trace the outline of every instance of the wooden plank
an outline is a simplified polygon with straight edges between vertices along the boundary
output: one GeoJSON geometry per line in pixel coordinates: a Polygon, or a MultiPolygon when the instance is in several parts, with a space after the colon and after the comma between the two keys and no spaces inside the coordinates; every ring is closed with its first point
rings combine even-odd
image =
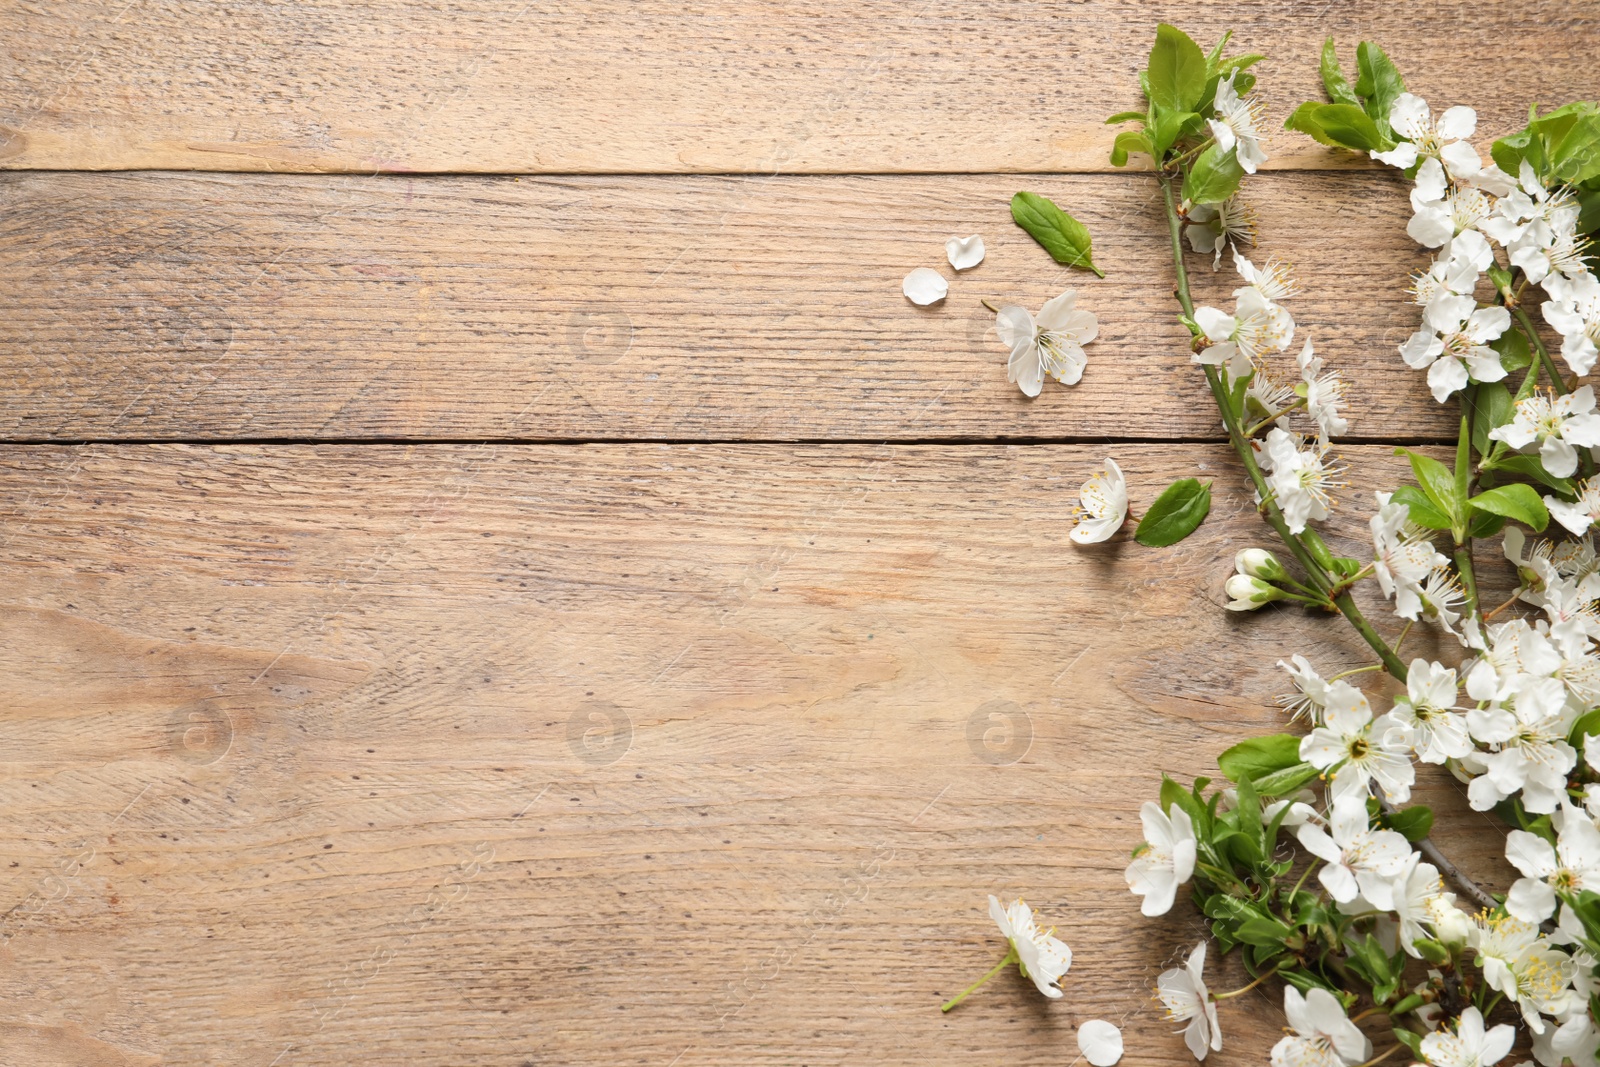
{"type": "Polygon", "coordinates": [[[1136,78],[1159,20],[1179,22],[1207,45],[1232,27],[1240,50],[1270,53],[1264,73],[1273,166],[1319,168],[1350,163],[1278,128],[1295,103],[1322,95],[1315,68],[1324,36],[1337,37],[1351,67],[1356,39],[1371,38],[1389,48],[1413,88],[1443,107],[1464,102],[1480,109],[1486,139],[1521,126],[1529,102],[1551,104],[1591,95],[1595,3],[1546,0],[1512,6],[1455,2],[1205,5],[1133,1],[979,0],[961,5],[842,2],[779,5],[742,0],[693,7],[668,0],[601,0],[561,5],[518,0],[306,0],[292,4],[131,3],[119,0],[6,0],[4,24],[12,61],[0,70],[0,167],[74,169],[160,168],[271,171],[710,172],[1103,171],[1111,137],[1102,119],[1137,104],[1136,78]],[[1486,91],[1505,71],[1516,71],[1514,89],[1486,91]]]}
{"type": "MultiPolygon", "coordinates": [[[[1241,620],[1222,611],[1220,586],[1234,551],[1265,532],[1220,446],[1116,446],[1139,507],[1174,476],[1215,475],[1217,506],[1197,536],[1164,551],[1122,542],[1080,551],[1065,540],[1074,489],[1103,453],[1081,446],[169,446],[0,448],[5,749],[0,1060],[36,1063],[778,1064],[825,1056],[888,1064],[1059,1064],[1079,1021],[1100,1016],[1126,1022],[1130,1063],[1191,1062],[1148,1005],[1150,981],[1199,934],[1195,913],[1143,921],[1120,876],[1160,771],[1195,772],[1236,739],[1279,725],[1277,655],[1300,650],[1331,671],[1369,659],[1337,621],[1280,610],[1241,620]],[[1026,894],[1077,949],[1066,1001],[1049,1004],[1011,975],[947,1018],[936,1007],[1000,956],[982,904],[988,892],[1026,894]]],[[[1467,866],[1497,879],[1500,837],[1463,810],[1458,786],[1432,778],[1427,792],[1467,866]]],[[[1266,994],[1224,1010],[1224,1065],[1262,1062],[1282,1017],[1266,994]]],[[[1350,449],[1356,483],[1329,539],[1356,548],[1371,486],[1400,474],[1387,448],[1350,449]]],[[[1503,567],[1484,559],[1484,580],[1503,589],[1503,567]]],[[[1241,969],[1228,959],[1214,981],[1230,988],[1241,969]]]]}
{"type": "MultiPolygon", "coordinates": [[[[732,178],[397,178],[16,174],[0,179],[0,283],[13,298],[0,330],[10,372],[0,386],[0,436],[25,440],[293,438],[575,439],[1214,438],[1221,432],[1171,300],[1169,246],[1150,178],[1064,175],[1027,182],[1079,213],[1093,233],[1106,281],[1057,266],[1008,217],[1018,180],[999,176],[732,178]],[[1005,380],[1005,354],[980,299],[1038,306],[1071,285],[1103,324],[1082,384],[1027,400],[1005,380]],[[984,234],[990,249],[983,265],[956,278],[945,305],[919,310],[900,295],[901,277],[914,266],[944,264],[943,239],[955,232],[984,234]]],[[[1454,438],[1455,425],[1395,351],[1420,319],[1404,287],[1426,258],[1405,234],[1406,192],[1389,174],[1271,175],[1251,185],[1260,216],[1261,252],[1289,259],[1310,289],[1291,305],[1303,331],[1351,380],[1354,439],[1454,438]]],[[[1195,256],[1197,298],[1231,307],[1236,274],[1206,270],[1195,256]]]]}

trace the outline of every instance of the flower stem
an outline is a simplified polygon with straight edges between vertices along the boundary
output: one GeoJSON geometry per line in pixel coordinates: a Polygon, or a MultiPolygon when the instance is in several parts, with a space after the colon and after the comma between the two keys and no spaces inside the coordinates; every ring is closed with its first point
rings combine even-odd
{"type": "Polygon", "coordinates": [[[1306,405],[1306,399],[1302,398],[1265,417],[1244,431],[1246,438],[1252,437],[1263,428],[1283,416],[1306,405]]]}
{"type": "Polygon", "coordinates": [[[941,1012],[947,1013],[959,1004],[971,994],[998,974],[1002,970],[1009,965],[1016,962],[1018,958],[1014,947],[1010,947],[1004,958],[992,969],[982,977],[962,992],[941,1006],[941,1012]]]}
{"type": "Polygon", "coordinates": [[[1397,657],[1404,641],[1413,628],[1415,620],[1409,620],[1403,628],[1401,633],[1394,643],[1393,649],[1397,657]]]}
{"type": "Polygon", "coordinates": [[[1564,395],[1569,391],[1564,380],[1539,336],[1534,325],[1524,309],[1517,307],[1511,310],[1524,333],[1537,354],[1541,363],[1551,380],[1553,389],[1560,395],[1564,395]]]}
{"type": "Polygon", "coordinates": [[[1357,1067],[1371,1067],[1391,1057],[1393,1054],[1406,1048],[1406,1046],[1401,1044],[1397,1044],[1384,1052],[1373,1058],[1366,1061],[1357,1067]]]}
{"type": "Polygon", "coordinates": [[[1251,982],[1241,988],[1221,993],[1212,994],[1212,1000],[1220,1001],[1239,996],[1252,990],[1277,973],[1277,968],[1275,967],[1259,975],[1251,982]]]}

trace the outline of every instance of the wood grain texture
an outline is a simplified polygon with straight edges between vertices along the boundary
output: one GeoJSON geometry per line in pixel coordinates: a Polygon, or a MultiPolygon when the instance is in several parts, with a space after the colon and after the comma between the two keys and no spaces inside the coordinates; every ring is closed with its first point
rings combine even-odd
{"type": "MultiPolygon", "coordinates": [[[[1170,254],[1152,180],[1143,176],[1055,176],[1027,182],[1075,211],[1091,229],[1105,281],[1055,265],[1008,216],[1013,177],[362,178],[140,173],[123,175],[14,174],[0,179],[0,284],[13,297],[0,329],[10,372],[0,384],[0,436],[25,440],[293,438],[599,439],[1216,438],[1221,431],[1170,294],[1170,254]],[[1027,400],[1005,380],[1005,355],[981,299],[1038,306],[1068,286],[1102,322],[1082,384],[1027,400]],[[976,231],[990,248],[982,266],[954,278],[945,304],[920,310],[901,296],[900,280],[911,267],[945,263],[943,239],[976,231]]],[[[1352,439],[1454,439],[1455,423],[1395,352],[1420,319],[1404,288],[1427,258],[1405,235],[1406,191],[1388,174],[1267,175],[1251,184],[1262,232],[1259,253],[1290,260],[1309,290],[1291,304],[1301,330],[1351,381],[1352,439]]],[[[1197,298],[1231,308],[1238,276],[1191,256],[1197,298]]]]}
{"type": "MultiPolygon", "coordinates": [[[[1242,619],[1223,612],[1220,586],[1234,551],[1264,532],[1219,446],[1119,446],[1137,508],[1174,476],[1215,475],[1217,506],[1197,536],[1166,550],[1121,541],[1082,551],[1065,541],[1075,489],[1103,453],[1077,446],[112,446],[0,448],[0,656],[5,671],[0,882],[0,1062],[89,1064],[802,1064],[1061,1064],[1084,1018],[1124,1022],[1130,1064],[1190,1063],[1149,1002],[1149,984],[1200,932],[1187,903],[1166,920],[1142,920],[1120,874],[1160,772],[1202,769],[1233,740],[1279,726],[1277,655],[1299,650],[1330,671],[1368,660],[1339,623],[1282,610],[1242,619]],[[946,1018],[936,1007],[1001,955],[982,903],[989,892],[1025,894],[1077,950],[1065,1000],[1049,1004],[1012,974],[946,1018]]],[[[1493,880],[1501,839],[1446,783],[1430,782],[1458,857],[1493,880]]],[[[1225,1007],[1222,1066],[1262,1062],[1282,1020],[1268,996],[1225,1007]]],[[[1369,488],[1400,473],[1387,448],[1351,449],[1359,479],[1329,536],[1336,546],[1362,534],[1369,488]]],[[[1241,972],[1230,958],[1214,981],[1227,988],[1241,972]]]]}
{"type": "Polygon", "coordinates": [[[1374,39],[1389,49],[1413,88],[1443,106],[1464,102],[1480,109],[1485,139],[1521,126],[1528,105],[1591,97],[1595,3],[1344,2],[1312,5],[1282,0],[1210,5],[1134,0],[983,0],[957,5],[881,1],[777,4],[735,0],[697,6],[661,0],[596,0],[577,5],[518,0],[304,0],[294,3],[94,0],[9,0],[3,5],[9,63],[0,66],[0,167],[76,169],[162,168],[266,171],[737,172],[1103,171],[1111,136],[1102,119],[1137,103],[1137,80],[1158,21],[1176,21],[1207,45],[1231,27],[1241,51],[1262,51],[1273,166],[1317,168],[1350,163],[1278,128],[1295,103],[1321,95],[1315,65],[1325,35],[1337,37],[1351,65],[1356,39],[1374,39]]]}

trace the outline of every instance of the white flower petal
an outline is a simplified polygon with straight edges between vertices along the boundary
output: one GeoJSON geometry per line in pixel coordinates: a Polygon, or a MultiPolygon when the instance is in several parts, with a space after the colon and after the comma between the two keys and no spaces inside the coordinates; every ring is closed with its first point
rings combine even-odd
{"type": "Polygon", "coordinates": [[[927,306],[946,298],[948,291],[948,284],[945,279],[938,271],[924,267],[912,270],[903,280],[902,291],[907,298],[919,306],[927,306]]]}
{"type": "Polygon", "coordinates": [[[955,270],[960,271],[969,269],[981,263],[985,255],[985,248],[983,240],[978,234],[964,238],[952,237],[945,242],[945,248],[949,262],[955,270]]]}
{"type": "Polygon", "coordinates": [[[1079,1027],[1077,1034],[1078,1047],[1085,1058],[1095,1067],[1111,1067],[1121,1059],[1123,1052],[1123,1040],[1121,1032],[1115,1025],[1103,1020],[1090,1020],[1079,1027]]]}

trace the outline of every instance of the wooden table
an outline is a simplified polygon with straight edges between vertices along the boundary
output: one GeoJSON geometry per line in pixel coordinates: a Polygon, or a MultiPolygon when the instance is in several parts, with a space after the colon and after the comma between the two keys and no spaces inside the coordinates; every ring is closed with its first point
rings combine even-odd
{"type": "MultiPolygon", "coordinates": [[[[1279,725],[1277,657],[1304,650],[1331,670],[1366,660],[1338,625],[1289,611],[1230,618],[1219,590],[1237,547],[1266,542],[1176,325],[1151,177],[1109,171],[1103,116],[1127,108],[1157,19],[1265,52],[1272,170],[1252,183],[1264,249],[1295,261],[1308,285],[1295,317],[1358,383],[1345,455],[1353,472],[1332,536],[1358,548],[1373,488],[1399,476],[1392,443],[1440,443],[1454,428],[1393,350],[1415,324],[1403,277],[1420,263],[1398,181],[1276,129],[1294,102],[1314,96],[1321,39],[1377,39],[1430,101],[1479,107],[1481,143],[1516,127],[1527,105],[1594,95],[1595,4],[1216,4],[1015,2],[799,4],[501,0],[6,0],[0,88],[0,338],[9,372],[0,383],[0,655],[5,656],[0,1061],[6,1064],[468,1065],[1069,1064],[1078,1022],[1101,1016],[1125,1025],[1129,1065],[1190,1062],[1150,1001],[1150,984],[1204,929],[1186,903],[1164,920],[1142,920],[1120,874],[1161,771],[1201,772],[1228,743],[1279,725]],[[1128,471],[1136,509],[1175,476],[1215,476],[1219,499],[1200,534],[1168,550],[1066,543],[1077,486],[1108,453],[1128,471]],[[1071,284],[1103,323],[1083,385],[1024,400],[1010,385],[980,297],[1035,305],[1071,284]],[[997,960],[1003,947],[983,908],[987,893],[1026,896],[1077,951],[1061,1002],[1007,974],[947,1018],[936,1006],[997,960]],[[1051,195],[1090,225],[1106,281],[1057,268],[1008,220],[1007,199],[1019,187],[1051,195]],[[898,293],[911,266],[940,266],[945,236],[977,232],[990,252],[937,309],[915,310],[898,293]]],[[[1283,1018],[1268,990],[1224,1012],[1225,1064],[1260,1063],[1283,1018]]],[[[1423,792],[1458,828],[1450,841],[1493,881],[1500,832],[1435,778],[1423,792]]],[[[1235,280],[1200,271],[1201,295],[1221,300],[1235,280]]]]}

